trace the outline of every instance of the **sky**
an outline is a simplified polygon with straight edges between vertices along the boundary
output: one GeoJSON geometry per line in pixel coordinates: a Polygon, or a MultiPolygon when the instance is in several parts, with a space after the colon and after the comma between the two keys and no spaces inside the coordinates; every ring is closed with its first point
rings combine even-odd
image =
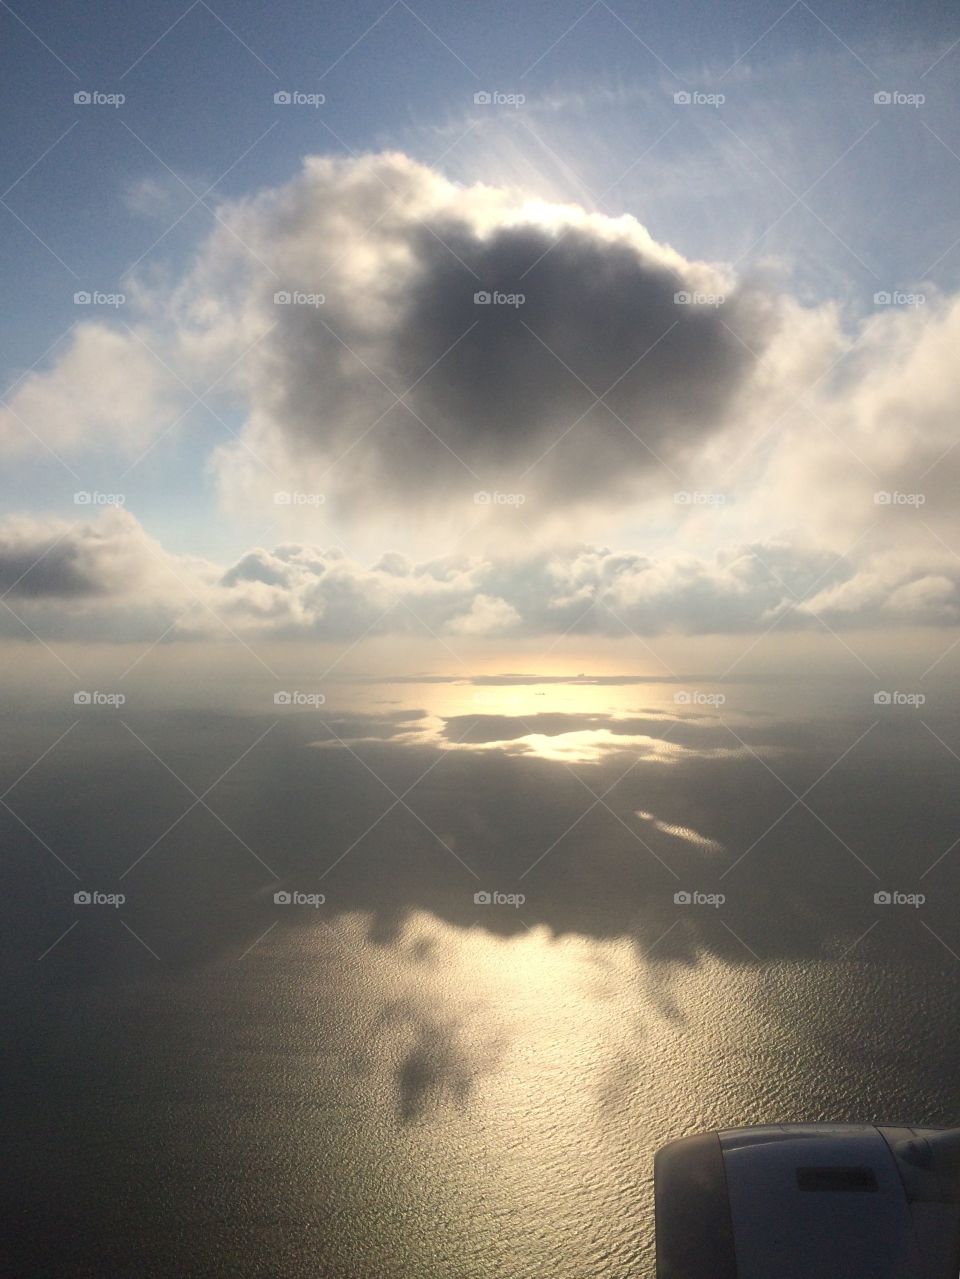
{"type": "Polygon", "coordinates": [[[767,654],[795,670],[798,653],[880,681],[892,661],[916,683],[951,660],[960,610],[956,515],[960,134],[955,104],[960,28],[945,5],[752,4],[652,4],[263,6],[192,4],[65,5],[34,13],[3,3],[3,356],[0,635],[62,676],[91,655],[123,650],[117,673],[170,647],[224,646],[257,673],[322,653],[342,669],[554,669],[556,662],[677,675],[679,662],[722,676],[767,654]]]}

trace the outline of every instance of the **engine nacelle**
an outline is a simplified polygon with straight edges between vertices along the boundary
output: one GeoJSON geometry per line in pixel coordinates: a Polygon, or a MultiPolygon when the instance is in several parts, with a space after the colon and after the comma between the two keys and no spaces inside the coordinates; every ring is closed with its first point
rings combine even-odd
{"type": "Polygon", "coordinates": [[[960,1130],[841,1124],[809,1124],[731,1129],[680,1139],[662,1148],[655,1157],[657,1279],[956,1279],[960,1270],[960,1130]]]}

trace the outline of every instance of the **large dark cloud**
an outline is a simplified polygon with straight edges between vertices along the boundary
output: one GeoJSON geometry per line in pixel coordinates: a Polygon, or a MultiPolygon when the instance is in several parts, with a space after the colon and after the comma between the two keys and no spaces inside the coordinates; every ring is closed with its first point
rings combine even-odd
{"type": "MultiPolygon", "coordinates": [[[[396,299],[395,324],[382,335],[374,367],[398,393],[415,384],[408,401],[414,413],[399,405],[358,446],[357,457],[338,466],[333,483],[360,464],[370,469],[376,492],[417,500],[447,485],[471,480],[525,486],[554,499],[575,500],[620,490],[629,479],[722,423],[732,396],[752,365],[752,357],[730,329],[745,330],[749,343],[763,346],[760,314],[752,302],[733,296],[722,308],[676,304],[673,296],[688,285],[679,273],[644,257],[634,248],[575,230],[562,238],[540,227],[508,228],[483,237],[462,222],[447,222],[434,235],[414,226],[408,241],[414,264],[408,289],[396,299]],[[526,297],[523,305],[476,305],[473,294],[479,290],[526,297]]],[[[344,352],[326,325],[336,330],[351,301],[337,297],[323,310],[286,310],[274,339],[285,351],[283,419],[307,447],[340,453],[388,407],[392,396],[359,364],[349,379],[355,384],[348,406],[341,381],[344,352]]]]}
{"type": "MultiPolygon", "coordinates": [[[[676,304],[674,295],[688,287],[683,275],[624,243],[610,242],[580,230],[557,234],[539,227],[508,228],[483,238],[460,223],[441,226],[442,243],[422,230],[414,239],[418,274],[397,335],[397,365],[404,382],[413,381],[445,351],[453,338],[477,324],[426,380],[424,398],[467,448],[475,441],[513,460],[535,445],[545,446],[600,395],[613,410],[655,445],[686,429],[695,432],[716,423],[752,358],[722,321],[721,307],[676,304]],[[495,305],[478,309],[473,300],[475,288],[524,295],[523,306],[495,305]]],[[[746,328],[754,341],[762,341],[758,316],[750,302],[733,296],[726,317],[730,326],[746,328]]],[[[625,462],[635,464],[629,439],[619,426],[611,436],[625,462]]]]}
{"type": "Polygon", "coordinates": [[[724,425],[735,399],[776,327],[775,308],[759,294],[738,288],[718,269],[688,261],[653,240],[634,219],[587,218],[573,210],[524,208],[504,194],[457,188],[401,157],[372,157],[359,162],[313,164],[299,183],[247,216],[241,232],[277,274],[271,281],[253,278],[242,306],[255,297],[276,325],[252,354],[244,373],[252,414],[251,438],[259,456],[310,466],[320,458],[329,498],[338,514],[443,501],[456,489],[521,485],[547,504],[627,495],[637,478],[724,425]],[[277,278],[287,293],[324,293],[323,304],[273,304],[277,278]],[[521,305],[475,303],[477,292],[524,297],[521,305]],[[389,188],[403,177],[403,198],[391,201],[389,188]],[[678,305],[676,294],[691,294],[701,301],[678,305]]]}

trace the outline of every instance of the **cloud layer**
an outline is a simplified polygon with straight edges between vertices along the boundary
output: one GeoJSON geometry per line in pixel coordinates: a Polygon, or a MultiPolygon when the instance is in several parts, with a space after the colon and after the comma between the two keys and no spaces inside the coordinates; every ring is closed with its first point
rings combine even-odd
{"type": "Polygon", "coordinates": [[[908,558],[857,568],[839,556],[773,543],[732,546],[709,558],[675,554],[658,558],[589,545],[504,559],[462,555],[415,562],[395,551],[366,566],[331,548],[295,544],[253,549],[226,569],[207,560],[168,554],[127,511],[110,510],[89,524],[12,520],[0,525],[0,581],[8,607],[0,625],[7,634],[18,634],[25,623],[40,636],[112,639],[200,638],[230,632],[282,638],[308,637],[347,642],[368,634],[440,635],[451,639],[524,637],[561,633],[606,636],[748,632],[772,626],[813,627],[820,618],[832,628],[898,624],[950,625],[960,621],[960,565],[948,555],[921,565],[908,558]]]}

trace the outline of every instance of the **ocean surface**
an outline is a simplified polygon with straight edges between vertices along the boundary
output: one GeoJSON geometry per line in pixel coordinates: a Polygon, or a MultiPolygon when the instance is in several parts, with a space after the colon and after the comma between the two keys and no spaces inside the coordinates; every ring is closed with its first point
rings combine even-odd
{"type": "Polygon", "coordinates": [[[829,1120],[960,1123],[960,723],[949,701],[877,703],[868,687],[692,684],[515,676],[457,680],[341,680],[317,698],[306,679],[277,705],[266,685],[227,711],[128,704],[11,709],[3,718],[0,825],[4,1040],[1,1273],[19,1276],[228,1276],[621,1279],[654,1274],[652,1154],[661,1143],[699,1130],[756,1123],[829,1120]]]}

